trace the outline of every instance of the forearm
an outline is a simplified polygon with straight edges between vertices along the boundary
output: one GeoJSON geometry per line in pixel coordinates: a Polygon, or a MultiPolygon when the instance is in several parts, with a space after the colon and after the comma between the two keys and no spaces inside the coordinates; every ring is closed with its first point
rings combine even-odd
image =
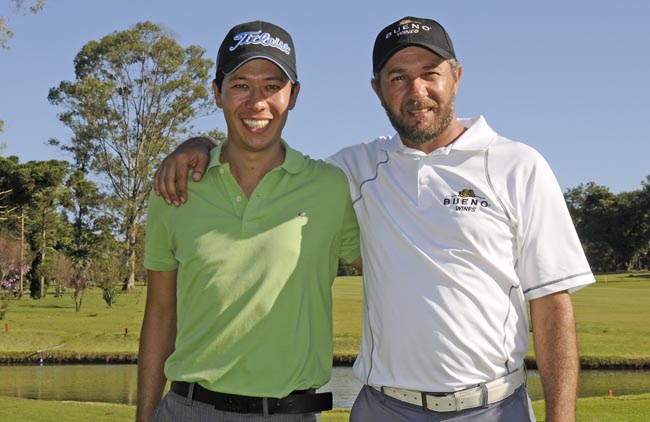
{"type": "Polygon", "coordinates": [[[164,373],[164,366],[166,359],[173,353],[176,334],[176,309],[175,300],[161,301],[159,295],[149,293],[160,286],[153,286],[150,280],[149,289],[140,339],[138,363],[138,392],[136,420],[140,422],[149,422],[154,411],[161,399],[166,381],[164,373]]]}
{"type": "Polygon", "coordinates": [[[179,150],[187,148],[193,149],[198,148],[206,148],[210,151],[218,145],[209,138],[202,136],[198,136],[196,137],[192,137],[188,139],[176,148],[179,150]]]}
{"type": "Polygon", "coordinates": [[[144,318],[140,341],[140,348],[138,362],[138,389],[137,412],[137,421],[148,422],[152,415],[162,396],[166,381],[164,374],[164,363],[173,350],[175,337],[175,312],[172,318],[160,315],[158,316],[150,315],[144,318]]]}
{"type": "Polygon", "coordinates": [[[579,372],[579,361],[575,325],[575,321],[571,299],[567,292],[561,292],[531,301],[531,315],[535,353],[537,364],[541,379],[546,406],[546,422],[574,422],[579,372]]]}

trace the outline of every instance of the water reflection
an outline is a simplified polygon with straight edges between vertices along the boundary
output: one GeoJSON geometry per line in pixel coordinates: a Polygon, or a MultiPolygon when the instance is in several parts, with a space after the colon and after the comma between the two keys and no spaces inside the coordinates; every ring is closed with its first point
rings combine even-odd
{"type": "Polygon", "coordinates": [[[76,401],[105,402],[131,404],[136,404],[137,388],[137,370],[135,365],[45,365],[43,366],[0,366],[0,395],[24,398],[62,401],[67,400],[76,401]]]}
{"type": "MultiPolygon", "coordinates": [[[[135,365],[46,365],[44,366],[0,366],[0,395],[36,399],[64,401],[62,400],[121,403],[135,405],[137,393],[137,371],[135,365]]],[[[611,388],[616,396],[650,392],[650,371],[616,371],[601,370],[581,372],[580,397],[606,396],[611,388]]],[[[332,391],[334,395],[334,407],[350,408],[361,386],[349,367],[335,367],[329,384],[323,387],[322,391],[332,391]]],[[[539,376],[536,371],[529,371],[529,393],[533,400],[542,399],[542,394],[539,376]]]]}

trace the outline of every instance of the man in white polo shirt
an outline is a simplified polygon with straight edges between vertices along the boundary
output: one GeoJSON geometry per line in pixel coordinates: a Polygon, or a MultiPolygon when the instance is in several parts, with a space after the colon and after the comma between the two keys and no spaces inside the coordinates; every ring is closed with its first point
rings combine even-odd
{"type": "MultiPolygon", "coordinates": [[[[547,422],[574,421],[579,365],[571,293],[595,281],[581,247],[557,181],[545,160],[532,148],[497,135],[483,118],[457,119],[454,104],[462,73],[449,34],[434,20],[406,17],[384,28],[377,37],[373,52],[373,87],[398,135],[346,148],[329,159],[346,172],[361,231],[364,272],[364,310],[362,343],[353,371],[365,384],[351,411],[351,421],[534,421],[525,387],[524,357],[528,350],[529,327],[526,300],[529,304],[536,358],[544,390],[547,422]]],[[[157,189],[169,203],[180,203],[185,194],[184,175],[191,161],[196,179],[204,172],[202,163],[207,143],[195,142],[174,155],[158,175],[157,189]]]]}

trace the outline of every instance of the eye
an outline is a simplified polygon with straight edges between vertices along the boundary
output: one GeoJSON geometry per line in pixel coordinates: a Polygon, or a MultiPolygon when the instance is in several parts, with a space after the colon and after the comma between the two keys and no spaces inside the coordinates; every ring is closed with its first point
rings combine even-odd
{"type": "Polygon", "coordinates": [[[249,87],[246,84],[242,83],[237,83],[232,86],[233,89],[246,89],[249,87]]]}
{"type": "Polygon", "coordinates": [[[436,71],[430,71],[424,73],[423,78],[430,79],[436,77],[440,75],[440,73],[436,71]]]}

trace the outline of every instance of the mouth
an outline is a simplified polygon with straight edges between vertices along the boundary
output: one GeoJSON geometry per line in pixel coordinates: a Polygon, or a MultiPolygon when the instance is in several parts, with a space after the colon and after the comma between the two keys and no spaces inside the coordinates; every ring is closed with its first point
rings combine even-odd
{"type": "Polygon", "coordinates": [[[426,107],[428,108],[423,108],[411,109],[407,110],[407,113],[411,115],[419,115],[434,111],[435,110],[431,107],[426,107]]]}
{"type": "Polygon", "coordinates": [[[257,130],[262,129],[269,125],[269,124],[271,120],[269,119],[242,119],[243,123],[248,127],[251,129],[253,129],[257,130]]]}
{"type": "Polygon", "coordinates": [[[438,105],[433,101],[414,101],[407,104],[405,104],[404,111],[408,115],[416,117],[420,117],[428,113],[436,113],[438,109],[438,105]]]}

